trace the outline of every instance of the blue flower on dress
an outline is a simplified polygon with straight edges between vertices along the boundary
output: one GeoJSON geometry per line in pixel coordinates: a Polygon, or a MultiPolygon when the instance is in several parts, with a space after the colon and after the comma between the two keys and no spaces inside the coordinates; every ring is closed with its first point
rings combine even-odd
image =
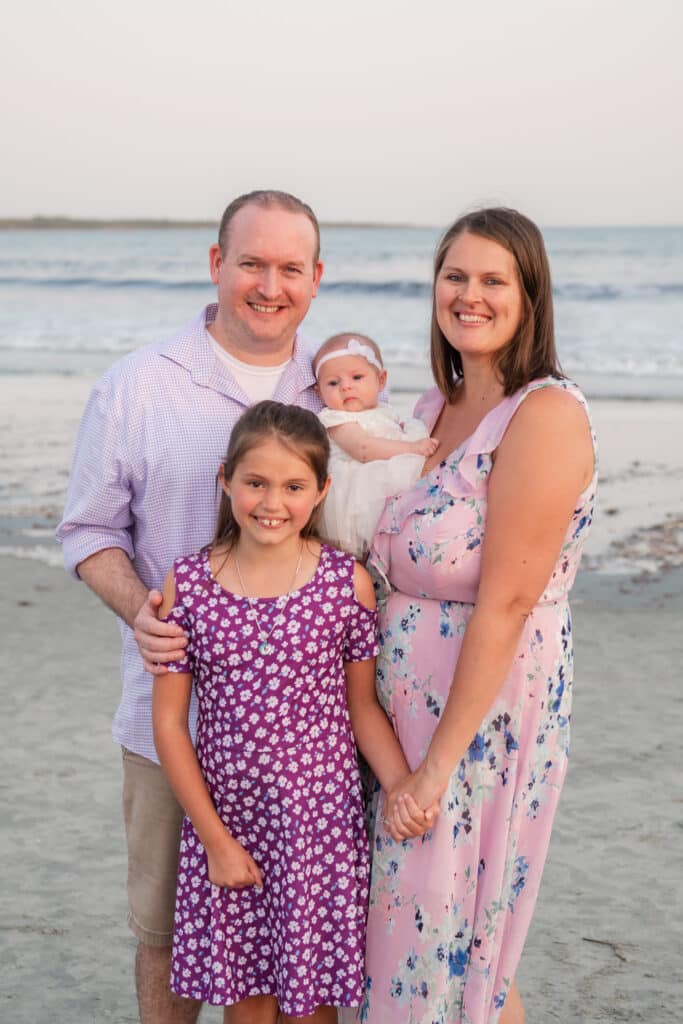
{"type": "Polygon", "coordinates": [[[511,894],[508,902],[508,906],[511,911],[514,911],[514,903],[521,893],[526,883],[526,879],[529,868],[529,862],[525,857],[520,856],[515,859],[511,889],[511,894]]]}
{"type": "Polygon", "coordinates": [[[464,975],[468,960],[468,953],[459,947],[454,954],[450,950],[448,955],[449,977],[455,976],[460,977],[464,975]]]}
{"type": "Polygon", "coordinates": [[[468,750],[469,762],[482,761],[484,757],[485,741],[484,735],[481,733],[477,733],[471,743],[468,750]]]}

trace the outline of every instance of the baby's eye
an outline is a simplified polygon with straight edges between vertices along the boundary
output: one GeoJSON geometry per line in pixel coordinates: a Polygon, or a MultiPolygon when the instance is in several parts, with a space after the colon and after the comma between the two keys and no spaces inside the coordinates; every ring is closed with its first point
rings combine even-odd
{"type": "Polygon", "coordinates": [[[360,373],[358,373],[353,375],[353,379],[356,380],[360,380],[364,379],[364,374],[360,373]]]}
{"type": "Polygon", "coordinates": [[[333,387],[337,386],[338,382],[337,380],[328,380],[327,385],[329,387],[333,387]]]}

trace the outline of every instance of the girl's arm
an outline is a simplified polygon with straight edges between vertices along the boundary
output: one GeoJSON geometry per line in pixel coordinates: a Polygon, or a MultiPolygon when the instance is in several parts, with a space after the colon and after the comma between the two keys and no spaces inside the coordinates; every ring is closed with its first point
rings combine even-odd
{"type": "MultiPolygon", "coordinates": [[[[347,700],[352,728],[357,745],[384,790],[387,794],[409,776],[410,770],[397,738],[386,715],[378,702],[375,683],[375,657],[363,661],[346,662],[344,666],[347,683],[347,700]]],[[[418,835],[430,828],[438,812],[438,804],[428,808],[427,813],[410,802],[410,827],[393,836],[399,840],[407,835],[418,835]]],[[[357,599],[367,608],[375,608],[375,597],[370,575],[359,565],[355,565],[354,580],[357,599]]]]}
{"type": "MultiPolygon", "coordinates": [[[[152,713],[155,745],[162,768],[179,802],[190,819],[207,854],[209,879],[216,885],[237,888],[253,885],[263,886],[260,870],[249,854],[229,833],[214,807],[198,762],[188,727],[188,714],[193,677],[189,674],[171,672],[154,678],[153,685],[152,713]]],[[[166,578],[160,615],[166,616],[175,603],[175,587],[173,573],[171,570],[166,578]]]]}
{"type": "Polygon", "coordinates": [[[424,761],[406,783],[394,789],[387,802],[387,816],[398,822],[407,816],[400,797],[409,793],[418,805],[425,808],[442,796],[453,773],[504,682],[526,621],[551,577],[578,497],[593,475],[593,450],[587,418],[582,406],[572,397],[552,388],[529,395],[514,416],[500,445],[490,479],[487,517],[479,591],[476,604],[466,630],[448,699],[424,761]]]}
{"type": "Polygon", "coordinates": [[[434,453],[438,447],[439,442],[432,438],[422,438],[416,441],[396,440],[374,437],[368,434],[360,424],[352,422],[328,428],[329,436],[348,454],[356,461],[363,463],[388,459],[397,455],[416,454],[428,457],[434,453]]]}

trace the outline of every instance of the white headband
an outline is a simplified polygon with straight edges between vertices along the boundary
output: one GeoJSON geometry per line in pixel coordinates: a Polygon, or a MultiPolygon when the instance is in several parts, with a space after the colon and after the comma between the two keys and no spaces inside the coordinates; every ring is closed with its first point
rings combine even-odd
{"type": "Polygon", "coordinates": [[[335,349],[323,355],[317,362],[315,374],[317,379],[319,376],[320,368],[328,361],[348,355],[355,356],[359,356],[365,359],[381,373],[384,368],[374,351],[369,345],[363,343],[353,336],[348,341],[345,347],[335,349]]]}

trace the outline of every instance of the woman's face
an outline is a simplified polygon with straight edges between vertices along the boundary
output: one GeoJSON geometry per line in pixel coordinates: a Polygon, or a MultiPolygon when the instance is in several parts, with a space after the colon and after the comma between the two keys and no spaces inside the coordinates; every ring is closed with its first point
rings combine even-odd
{"type": "Polygon", "coordinates": [[[448,250],[435,284],[435,302],[437,321],[446,339],[461,355],[464,364],[470,358],[488,358],[506,346],[518,329],[522,317],[523,299],[515,259],[511,252],[498,243],[466,231],[455,238],[448,250]]]}

